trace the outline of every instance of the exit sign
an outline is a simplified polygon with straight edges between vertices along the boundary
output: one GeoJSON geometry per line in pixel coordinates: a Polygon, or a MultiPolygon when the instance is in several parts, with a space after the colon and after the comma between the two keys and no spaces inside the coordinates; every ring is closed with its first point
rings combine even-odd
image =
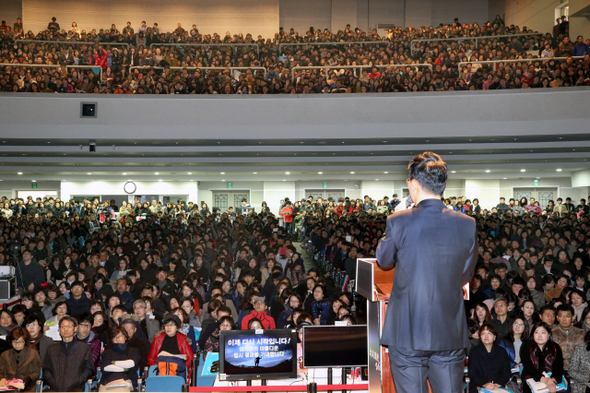
{"type": "Polygon", "coordinates": [[[33,189],[37,189],[38,187],[37,183],[36,182],[32,182],[31,187],[33,189]]]}
{"type": "Polygon", "coordinates": [[[535,179],[534,181],[533,179],[533,186],[539,186],[539,180],[535,179]]]}
{"type": "Polygon", "coordinates": [[[327,188],[328,187],[328,183],[326,182],[322,182],[322,188],[327,188]]]}
{"type": "Polygon", "coordinates": [[[234,188],[233,187],[233,183],[229,183],[228,181],[227,186],[227,188],[230,189],[234,188]]]}

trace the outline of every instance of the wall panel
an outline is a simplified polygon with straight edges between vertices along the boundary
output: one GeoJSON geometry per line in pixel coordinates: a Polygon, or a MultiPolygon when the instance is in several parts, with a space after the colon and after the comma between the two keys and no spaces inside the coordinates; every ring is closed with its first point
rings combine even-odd
{"type": "Polygon", "coordinates": [[[261,34],[266,37],[273,36],[278,29],[279,19],[279,0],[258,0],[254,2],[244,2],[235,0],[103,0],[99,2],[86,0],[23,0],[23,18],[26,30],[38,31],[46,28],[52,16],[55,16],[62,29],[68,29],[72,21],[76,21],[80,29],[107,28],[114,22],[121,31],[128,20],[136,30],[144,19],[150,27],[156,21],[162,31],[174,31],[179,21],[186,30],[196,23],[200,32],[210,34],[216,32],[223,35],[226,31],[233,33],[251,33],[255,36],[261,34]]]}
{"type": "MultiPolygon", "coordinates": [[[[322,0],[300,0],[296,1],[290,0],[279,0],[280,8],[280,25],[286,30],[293,28],[303,36],[311,25],[316,29],[322,29],[326,28],[330,29],[332,24],[332,9],[330,1],[322,0]]],[[[356,21],[350,21],[351,25],[356,21]]]]}
{"type": "Polygon", "coordinates": [[[12,28],[17,18],[22,17],[22,0],[2,0],[0,3],[0,15],[1,19],[6,21],[8,26],[12,28]]]}

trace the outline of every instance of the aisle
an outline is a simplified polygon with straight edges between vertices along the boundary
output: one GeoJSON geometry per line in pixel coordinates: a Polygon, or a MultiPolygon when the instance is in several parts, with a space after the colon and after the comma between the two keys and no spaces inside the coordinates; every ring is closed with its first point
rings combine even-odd
{"type": "Polygon", "coordinates": [[[304,265],[305,271],[308,271],[310,268],[315,267],[317,268],[316,262],[312,259],[305,249],[303,248],[301,243],[299,242],[293,242],[293,244],[296,248],[304,262],[304,265]]]}

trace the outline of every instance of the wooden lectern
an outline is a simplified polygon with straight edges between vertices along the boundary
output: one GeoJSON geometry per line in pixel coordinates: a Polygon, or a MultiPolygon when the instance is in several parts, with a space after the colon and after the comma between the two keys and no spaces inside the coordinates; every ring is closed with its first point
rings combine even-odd
{"type": "Polygon", "coordinates": [[[386,271],[379,268],[376,259],[361,258],[357,260],[357,268],[355,286],[355,292],[368,299],[367,313],[369,360],[368,364],[369,384],[369,393],[395,393],[389,358],[386,348],[381,346],[381,335],[383,324],[388,302],[392,287],[394,274],[394,269],[386,271]]]}
{"type": "MultiPolygon", "coordinates": [[[[392,288],[395,269],[383,270],[378,266],[376,258],[358,258],[357,265],[355,288],[356,292],[368,300],[367,313],[369,359],[368,363],[369,383],[369,393],[396,393],[388,353],[386,347],[381,346],[381,336],[388,303],[392,288]]],[[[429,393],[433,393],[429,380],[429,393]]],[[[463,291],[469,293],[467,286],[463,291]]]]}

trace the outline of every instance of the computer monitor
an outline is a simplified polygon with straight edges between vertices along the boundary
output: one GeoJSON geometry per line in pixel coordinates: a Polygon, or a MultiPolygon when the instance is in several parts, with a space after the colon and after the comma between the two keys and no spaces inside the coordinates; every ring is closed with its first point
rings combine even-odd
{"type": "Polygon", "coordinates": [[[368,365],[368,348],[367,325],[353,325],[351,326],[304,326],[302,342],[303,344],[303,366],[306,368],[323,367],[362,367],[368,365]]]}
{"type": "Polygon", "coordinates": [[[297,378],[297,334],[295,329],[275,329],[277,330],[220,331],[220,380],[241,380],[260,379],[297,378]]]}

